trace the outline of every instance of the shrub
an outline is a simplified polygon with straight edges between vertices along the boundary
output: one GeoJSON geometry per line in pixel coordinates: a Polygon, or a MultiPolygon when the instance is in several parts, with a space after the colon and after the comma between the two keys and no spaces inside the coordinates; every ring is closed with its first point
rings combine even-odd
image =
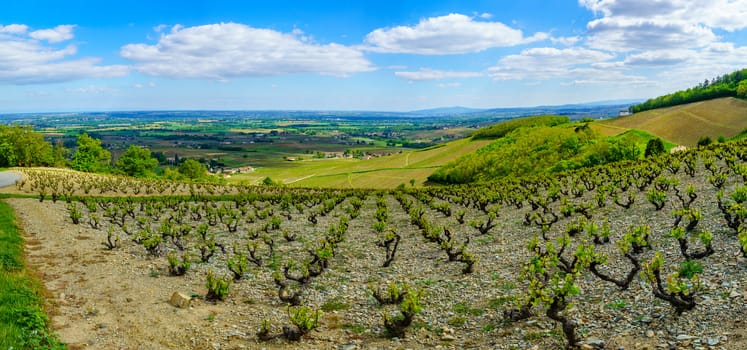
{"type": "Polygon", "coordinates": [[[411,324],[415,315],[421,312],[422,308],[420,299],[422,295],[423,291],[416,292],[410,291],[404,295],[403,301],[400,303],[399,308],[400,315],[392,317],[385,313],[384,316],[384,325],[390,335],[394,337],[403,338],[405,335],[405,331],[411,324]]]}
{"type": "Polygon", "coordinates": [[[709,136],[703,136],[698,139],[697,146],[702,147],[710,145],[713,141],[712,140],[709,136]]]}
{"type": "Polygon", "coordinates": [[[649,157],[654,156],[665,153],[665,148],[663,142],[660,138],[656,138],[648,141],[646,147],[644,154],[644,156],[648,158],[649,157]]]}
{"type": "Polygon", "coordinates": [[[186,254],[181,255],[181,263],[173,250],[167,255],[167,259],[169,266],[169,271],[171,275],[176,276],[180,276],[184,275],[188,271],[191,266],[191,264],[186,254]]]}
{"type": "Polygon", "coordinates": [[[206,283],[207,293],[205,298],[210,301],[223,300],[226,298],[230,284],[230,278],[223,277],[219,276],[215,276],[213,270],[210,270],[206,278],[206,283]]]}

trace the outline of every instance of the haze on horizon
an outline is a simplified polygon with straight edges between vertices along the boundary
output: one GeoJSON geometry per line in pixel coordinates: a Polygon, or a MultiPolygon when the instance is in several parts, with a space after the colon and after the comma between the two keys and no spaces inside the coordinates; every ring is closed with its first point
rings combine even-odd
{"type": "Polygon", "coordinates": [[[0,113],[126,110],[366,110],[407,111],[448,106],[486,108],[568,104],[621,99],[643,99],[694,86],[706,79],[744,68],[747,55],[747,0],[606,0],[497,2],[493,1],[391,1],[365,2],[333,1],[279,1],[268,3],[224,1],[132,1],[115,3],[76,1],[28,1],[4,4],[0,13],[0,113]]]}

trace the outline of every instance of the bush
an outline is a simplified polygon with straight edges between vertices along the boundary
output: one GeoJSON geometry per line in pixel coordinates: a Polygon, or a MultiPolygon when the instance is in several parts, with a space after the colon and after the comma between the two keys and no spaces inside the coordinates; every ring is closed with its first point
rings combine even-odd
{"type": "Polygon", "coordinates": [[[700,137],[697,143],[697,146],[702,147],[707,146],[713,143],[712,139],[708,136],[703,136],[701,137],[700,137]]]}
{"type": "Polygon", "coordinates": [[[656,138],[648,141],[646,147],[644,155],[645,157],[649,157],[665,153],[665,148],[663,142],[660,138],[656,138]]]}
{"type": "Polygon", "coordinates": [[[207,289],[206,300],[213,301],[219,300],[223,301],[226,298],[230,284],[230,278],[220,277],[216,277],[211,269],[208,273],[206,280],[206,287],[207,289]]]}

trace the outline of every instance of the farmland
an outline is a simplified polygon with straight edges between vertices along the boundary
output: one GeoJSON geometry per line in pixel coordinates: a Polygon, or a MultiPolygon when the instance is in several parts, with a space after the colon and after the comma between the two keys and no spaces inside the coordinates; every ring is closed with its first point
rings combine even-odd
{"type": "Polygon", "coordinates": [[[695,146],[699,138],[706,136],[715,139],[720,136],[728,138],[735,136],[747,128],[747,104],[744,100],[728,97],[663,108],[656,109],[597,123],[596,129],[606,135],[615,135],[630,129],[638,129],[648,132],[668,141],[690,147],[695,146]]]}
{"type": "Polygon", "coordinates": [[[52,170],[19,169],[26,179],[8,190],[18,197],[10,200],[29,236],[29,261],[45,272],[43,278],[58,309],[53,315],[54,330],[71,346],[172,348],[176,347],[207,348],[212,347],[329,348],[341,346],[430,348],[434,346],[516,348],[561,348],[572,338],[591,346],[636,348],[648,344],[716,344],[725,348],[744,348],[741,320],[747,311],[741,287],[747,280],[745,273],[744,192],[744,143],[731,142],[672,155],[534,179],[510,179],[467,187],[405,188],[394,190],[327,190],[263,186],[176,183],[52,170]],[[403,326],[404,336],[391,337],[398,329],[385,319],[408,319],[395,305],[380,305],[374,295],[384,296],[392,285],[409,296],[398,308],[410,312],[411,324],[403,326]],[[191,308],[176,309],[167,302],[175,291],[191,299],[191,308]],[[220,298],[205,280],[216,277],[229,285],[220,298]]]}

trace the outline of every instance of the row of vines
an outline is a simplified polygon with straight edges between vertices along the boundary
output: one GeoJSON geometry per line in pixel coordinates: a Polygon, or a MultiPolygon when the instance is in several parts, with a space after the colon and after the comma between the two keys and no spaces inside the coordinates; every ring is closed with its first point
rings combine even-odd
{"type": "Polygon", "coordinates": [[[488,300],[503,292],[487,290],[482,276],[500,272],[512,277],[517,287],[507,293],[500,324],[506,325],[542,315],[558,323],[569,349],[583,343],[579,311],[570,307],[592,294],[611,302],[633,288],[671,306],[675,318],[697,308],[700,294],[716,292],[708,282],[709,264],[716,259],[731,259],[736,253],[747,257],[747,154],[744,141],[660,156],[642,161],[621,163],[553,176],[504,180],[480,185],[383,191],[365,190],[329,190],[180,183],[101,177],[50,170],[26,170],[16,189],[36,196],[41,201],[65,201],[71,222],[100,231],[102,248],[112,250],[138,246],[144,259],[161,259],[172,276],[189,276],[198,265],[206,284],[205,300],[222,301],[236,289],[258,287],[246,278],[271,280],[276,307],[285,308],[289,325],[279,328],[265,319],[255,335],[261,340],[283,338],[295,342],[319,325],[320,311],[308,305],[313,286],[332,270],[341,270],[353,244],[371,244],[363,249],[376,257],[370,268],[386,273],[387,279],[367,284],[365,292],[381,311],[381,324],[389,336],[403,337],[419,313],[429,313],[429,300],[447,297],[434,295],[427,286],[410,283],[414,276],[400,272],[408,263],[398,261],[406,248],[415,246],[429,253],[406,261],[442,268],[454,278],[474,282],[488,300]],[[516,266],[504,266],[511,260],[516,266]]]}

